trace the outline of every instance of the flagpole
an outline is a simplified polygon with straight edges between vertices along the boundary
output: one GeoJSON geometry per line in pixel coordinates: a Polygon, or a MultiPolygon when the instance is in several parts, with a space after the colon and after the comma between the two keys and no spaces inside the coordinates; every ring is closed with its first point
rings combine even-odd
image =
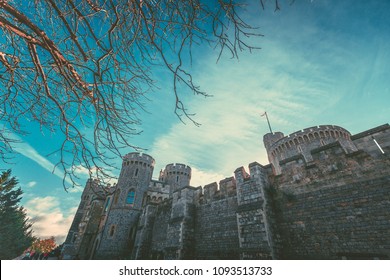
{"type": "Polygon", "coordinates": [[[268,117],[267,112],[266,112],[260,116],[264,116],[265,114],[265,116],[267,120],[267,121],[271,134],[273,134],[272,130],[268,117]]]}

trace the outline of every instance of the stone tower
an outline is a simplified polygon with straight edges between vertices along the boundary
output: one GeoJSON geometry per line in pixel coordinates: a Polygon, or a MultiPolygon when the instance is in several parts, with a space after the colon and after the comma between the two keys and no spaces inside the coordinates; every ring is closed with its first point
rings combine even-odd
{"type": "Polygon", "coordinates": [[[175,163],[173,164],[168,164],[164,170],[160,172],[160,175],[159,180],[171,186],[171,192],[173,192],[179,189],[190,185],[191,173],[191,168],[188,166],[184,164],[175,163]]]}
{"type": "Polygon", "coordinates": [[[268,155],[269,161],[272,165],[276,175],[281,175],[280,163],[287,158],[296,157],[302,158],[306,164],[310,165],[313,160],[312,154],[311,152],[316,149],[330,144],[339,143],[346,154],[352,153],[357,151],[357,149],[351,138],[350,132],[341,127],[333,125],[320,125],[295,132],[287,136],[285,136],[280,132],[265,134],[263,140],[268,155]]]}
{"type": "Polygon", "coordinates": [[[268,203],[265,189],[269,188],[268,175],[266,168],[255,161],[249,165],[250,174],[248,174],[243,167],[238,168],[235,172],[238,208],[236,212],[240,252],[240,259],[270,259],[274,258],[272,232],[268,216],[267,205],[268,203]]]}
{"type": "Polygon", "coordinates": [[[139,153],[128,153],[123,159],[122,168],[115,191],[112,196],[107,198],[103,212],[107,212],[106,220],[100,238],[96,242],[97,244],[94,258],[99,259],[103,258],[108,259],[128,258],[131,253],[133,248],[137,225],[140,214],[143,201],[152,177],[155,161],[151,156],[139,153]]]}
{"type": "Polygon", "coordinates": [[[92,198],[92,188],[93,180],[89,179],[86,184],[82,194],[80,202],[69,231],[67,236],[62,250],[63,258],[68,259],[72,258],[76,253],[76,249],[75,244],[78,234],[79,229],[79,225],[84,214],[86,206],[89,204],[92,198]]]}

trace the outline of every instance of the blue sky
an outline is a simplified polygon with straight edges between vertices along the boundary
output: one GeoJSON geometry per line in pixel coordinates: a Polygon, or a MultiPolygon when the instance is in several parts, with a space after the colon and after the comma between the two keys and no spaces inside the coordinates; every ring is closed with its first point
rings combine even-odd
{"type": "MultiPolygon", "coordinates": [[[[274,131],[281,131],[287,134],[313,125],[332,124],[342,126],[354,134],[388,122],[390,118],[390,1],[314,1],[301,0],[289,5],[287,0],[281,3],[281,10],[275,13],[269,0],[265,11],[259,10],[258,0],[243,16],[252,24],[260,27],[260,32],[265,36],[251,40],[262,49],[251,53],[241,53],[238,60],[232,60],[226,55],[216,64],[217,53],[206,45],[194,50],[192,73],[198,85],[214,97],[206,98],[195,96],[184,97],[189,109],[196,114],[196,121],[203,125],[197,127],[188,122],[185,126],[174,114],[174,101],[169,82],[160,77],[160,90],[150,93],[147,107],[148,113],[142,113],[142,135],[132,138],[133,144],[146,148],[146,152],[156,159],[155,176],[167,163],[178,162],[190,165],[193,169],[192,186],[204,185],[231,176],[236,168],[256,161],[262,164],[268,163],[262,140],[262,135],[268,132],[267,122],[259,115],[267,111],[274,131]]],[[[46,156],[54,145],[55,137],[41,135],[38,129],[31,125],[32,134],[22,139],[15,149],[19,154],[15,155],[12,165],[1,163],[3,168],[12,168],[14,176],[17,176],[24,191],[23,203],[34,223],[35,234],[42,237],[56,236],[58,242],[63,242],[78,204],[82,189],[78,187],[66,193],[62,186],[62,172],[58,169],[53,175],[54,159],[46,156]]],[[[80,171],[80,184],[85,185],[86,173],[80,171]]]]}

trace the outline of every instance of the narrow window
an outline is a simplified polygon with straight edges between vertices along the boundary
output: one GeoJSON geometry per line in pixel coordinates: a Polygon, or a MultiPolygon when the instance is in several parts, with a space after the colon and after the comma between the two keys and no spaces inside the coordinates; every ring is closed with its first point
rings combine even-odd
{"type": "Polygon", "coordinates": [[[111,197],[108,197],[106,201],[106,204],[104,208],[104,212],[108,212],[107,211],[109,207],[111,197]]]}
{"type": "Polygon", "coordinates": [[[126,204],[130,204],[128,205],[132,206],[134,205],[135,193],[133,190],[130,190],[127,195],[126,200],[126,204]]]}
{"type": "Polygon", "coordinates": [[[115,231],[115,225],[111,225],[109,235],[111,237],[114,235],[115,231]]]}
{"type": "Polygon", "coordinates": [[[114,201],[115,206],[118,202],[118,201],[120,194],[120,189],[118,189],[115,194],[114,201]]]}
{"type": "Polygon", "coordinates": [[[179,176],[176,177],[176,182],[179,182],[179,176]]]}
{"type": "Polygon", "coordinates": [[[137,177],[138,175],[138,169],[137,167],[134,173],[134,177],[137,177]]]}

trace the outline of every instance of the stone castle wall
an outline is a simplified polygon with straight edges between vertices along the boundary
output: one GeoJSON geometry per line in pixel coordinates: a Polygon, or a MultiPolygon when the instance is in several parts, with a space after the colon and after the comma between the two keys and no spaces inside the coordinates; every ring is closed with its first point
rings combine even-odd
{"type": "MultiPolygon", "coordinates": [[[[102,211],[99,227],[100,231],[95,240],[96,258],[109,258],[126,257],[136,259],[328,259],[351,258],[390,258],[390,137],[390,125],[383,125],[352,136],[347,130],[336,126],[320,126],[310,128],[285,136],[280,132],[264,135],[264,142],[270,161],[269,165],[264,166],[256,162],[250,164],[247,172],[244,167],[237,168],[233,176],[218,182],[195,188],[190,186],[191,168],[183,164],[170,164],[160,172],[159,180],[151,180],[154,161],[150,156],[134,153],[125,157],[120,179],[114,193],[108,197],[102,211]],[[134,206],[123,204],[129,189],[136,190],[134,206]],[[114,234],[110,234],[111,225],[119,225],[114,234]]],[[[91,240],[85,239],[83,244],[91,244],[91,240]]],[[[93,251],[86,245],[84,251],[93,251]]],[[[80,206],[86,204],[83,198],[80,206]]]]}
{"type": "Polygon", "coordinates": [[[195,249],[197,259],[239,259],[239,243],[236,212],[238,208],[236,190],[236,184],[233,177],[221,181],[218,188],[217,182],[203,187],[203,195],[198,199],[196,211],[195,236],[195,249]]]}
{"type": "Polygon", "coordinates": [[[339,143],[333,143],[312,151],[313,161],[308,165],[302,158],[296,157],[281,163],[282,174],[272,178],[274,206],[277,212],[274,221],[280,236],[279,242],[281,243],[280,258],[285,259],[327,259],[350,258],[390,258],[390,214],[388,210],[390,206],[390,134],[389,127],[382,129],[356,136],[352,138],[360,151],[352,153],[346,153],[339,143]],[[373,141],[372,136],[381,144],[385,153],[381,152],[373,141]]]}

